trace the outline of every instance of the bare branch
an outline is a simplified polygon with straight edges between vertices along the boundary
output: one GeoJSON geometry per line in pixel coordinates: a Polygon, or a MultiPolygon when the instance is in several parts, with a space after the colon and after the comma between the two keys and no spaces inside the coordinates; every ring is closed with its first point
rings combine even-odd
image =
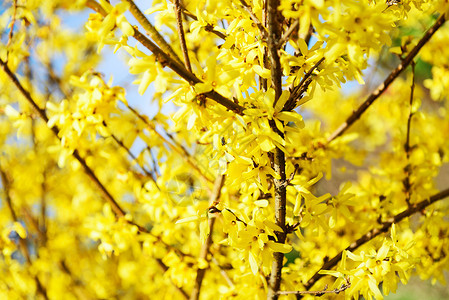
{"type": "Polygon", "coordinates": [[[182,9],[181,10],[180,0],[174,0],[176,18],[177,22],[177,28],[181,46],[181,48],[183,55],[184,59],[184,63],[186,67],[189,72],[192,72],[192,68],[191,68],[189,56],[185,38],[185,36],[183,28],[182,9]]]}
{"type": "Polygon", "coordinates": [[[98,13],[99,13],[103,16],[106,16],[107,14],[107,13],[104,9],[99,3],[94,0],[87,0],[86,2],[86,6],[90,8],[98,13]]]}
{"type": "Polygon", "coordinates": [[[308,282],[304,285],[307,290],[311,288],[323,275],[318,272],[324,270],[329,270],[338,264],[342,257],[343,251],[353,251],[362,245],[369,241],[373,239],[382,233],[388,232],[392,225],[400,222],[404,219],[416,213],[421,211],[430,205],[449,196],[449,188],[434,195],[427,199],[415,204],[410,205],[410,207],[386,221],[380,224],[382,226],[379,228],[374,228],[365,234],[331,259],[325,263],[323,265],[312,277],[308,282]]]}
{"type": "Polygon", "coordinates": [[[352,124],[358,120],[361,116],[371,105],[389,86],[402,72],[412,61],[417,54],[420,50],[429,40],[438,29],[445,23],[446,19],[443,13],[437,20],[433,26],[427,31],[418,43],[402,61],[390,74],[378,88],[369,95],[367,99],[361,104],[357,110],[353,112],[351,116],[348,117],[346,121],[342,124],[328,137],[327,142],[330,143],[345,132],[352,124]]]}

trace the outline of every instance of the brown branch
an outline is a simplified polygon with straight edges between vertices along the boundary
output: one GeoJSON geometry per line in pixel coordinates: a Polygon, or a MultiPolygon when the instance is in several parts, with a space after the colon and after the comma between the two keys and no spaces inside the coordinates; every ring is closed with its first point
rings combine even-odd
{"type": "Polygon", "coordinates": [[[330,294],[330,293],[334,294],[338,294],[343,291],[344,291],[349,288],[350,288],[351,284],[348,279],[346,279],[346,283],[342,284],[340,288],[336,288],[333,290],[327,290],[327,284],[324,289],[319,291],[278,291],[277,294],[280,295],[313,295],[319,297],[324,295],[325,294],[330,294]]]}
{"type": "MultiPolygon", "coordinates": [[[[192,85],[203,82],[197,78],[194,74],[188,71],[183,65],[178,63],[172,59],[156,45],[142,34],[139,31],[135,30],[134,34],[134,38],[140,42],[144,46],[156,55],[161,63],[163,65],[167,66],[184,79],[192,85]]],[[[242,115],[244,108],[213,90],[208,92],[204,93],[204,95],[222,105],[228,109],[238,114],[242,115]]]]}
{"type": "Polygon", "coordinates": [[[262,35],[262,39],[266,39],[268,35],[268,33],[266,29],[257,17],[252,10],[252,8],[247,4],[245,0],[240,0],[241,3],[243,7],[249,14],[251,18],[258,28],[262,35]]]}
{"type": "Polygon", "coordinates": [[[412,79],[410,95],[409,106],[409,113],[407,121],[407,125],[406,140],[404,147],[406,154],[407,164],[404,169],[405,173],[405,177],[403,181],[403,185],[405,194],[405,199],[406,203],[410,206],[411,190],[411,183],[410,178],[411,174],[410,153],[411,152],[410,141],[411,122],[413,115],[413,103],[415,84],[415,63],[413,62],[411,63],[412,71],[412,79]]]}
{"type": "MultiPolygon", "coordinates": [[[[189,83],[193,85],[197,83],[202,83],[202,81],[196,77],[193,73],[190,72],[179,62],[166,53],[153,42],[140,32],[135,28],[133,37],[154,54],[162,65],[167,66],[189,83]]],[[[204,95],[230,110],[238,114],[243,115],[244,108],[233,101],[228,99],[217,92],[213,90],[208,92],[204,93],[204,95]]],[[[86,5],[91,8],[105,16],[106,12],[98,7],[98,3],[93,0],[89,0],[86,5]]]]}
{"type": "MultiPolygon", "coordinates": [[[[214,226],[215,220],[215,216],[208,218],[208,223],[209,233],[207,237],[206,241],[202,246],[199,257],[200,260],[204,260],[209,261],[207,257],[210,248],[213,242],[212,239],[212,234],[214,226]]],[[[190,296],[190,300],[195,300],[199,299],[202,283],[206,272],[206,268],[202,269],[198,267],[195,283],[190,296]]],[[[217,202],[220,197],[221,192],[225,179],[225,175],[221,175],[216,178],[214,185],[214,189],[209,201],[211,205],[217,202]]]]}
{"type": "Polygon", "coordinates": [[[278,21],[278,12],[277,8],[279,5],[279,0],[267,0],[267,10],[268,14],[267,18],[268,26],[268,50],[270,55],[271,67],[271,75],[274,88],[275,92],[275,97],[274,106],[282,93],[282,70],[279,57],[278,50],[278,42],[280,38],[281,34],[281,30],[280,25],[278,21]]]}
{"type": "Polygon", "coordinates": [[[86,6],[90,8],[98,13],[99,13],[103,16],[106,16],[107,14],[107,13],[104,9],[99,3],[94,0],[87,0],[86,2],[86,6]]]}
{"type": "Polygon", "coordinates": [[[427,31],[418,43],[402,61],[390,74],[378,88],[369,95],[367,99],[361,104],[357,110],[353,112],[351,116],[348,117],[346,121],[342,124],[328,137],[327,142],[330,143],[345,132],[352,124],[358,120],[361,116],[370,106],[389,86],[402,72],[412,61],[417,54],[420,50],[429,40],[438,29],[445,23],[446,19],[443,13],[437,20],[433,26],[427,31]]]}
{"type": "Polygon", "coordinates": [[[180,3],[180,0],[174,0],[175,11],[177,23],[177,28],[181,46],[181,48],[183,55],[184,59],[184,63],[186,67],[189,72],[192,72],[192,70],[188,53],[183,26],[182,11],[180,3]]]}
{"type": "MultiPolygon", "coordinates": [[[[274,107],[282,93],[282,71],[278,51],[278,42],[281,36],[281,29],[278,20],[278,12],[279,0],[268,0],[264,3],[267,7],[268,39],[268,50],[271,62],[271,77],[275,92],[274,107]]],[[[286,228],[285,224],[286,212],[286,187],[287,183],[285,169],[285,154],[280,148],[276,147],[272,156],[272,163],[274,170],[280,177],[273,179],[275,192],[275,222],[279,227],[283,229],[283,232],[276,232],[279,243],[284,243],[286,238],[286,228]]],[[[269,283],[269,287],[267,299],[278,299],[277,292],[280,288],[283,264],[284,254],[280,252],[273,252],[273,258],[272,268],[269,283]]],[[[279,131],[273,120],[270,120],[270,126],[274,132],[282,138],[284,137],[283,133],[279,131]]]]}
{"type": "Polygon", "coordinates": [[[126,2],[130,5],[129,9],[131,13],[135,18],[142,26],[146,32],[159,46],[159,47],[173,59],[180,64],[182,64],[182,62],[178,56],[174,51],[171,46],[170,46],[156,29],[137,6],[133,0],[121,0],[126,2]]]}
{"type": "Polygon", "coordinates": [[[430,205],[449,196],[449,188],[434,195],[427,199],[415,204],[411,204],[409,208],[398,214],[392,217],[388,220],[380,224],[382,226],[379,228],[374,228],[365,234],[354,242],[344,250],[340,252],[335,256],[324,264],[312,277],[308,282],[304,285],[307,290],[311,288],[323,275],[318,272],[324,270],[329,270],[338,264],[342,257],[343,252],[347,250],[352,252],[367,242],[373,239],[382,233],[388,232],[392,225],[400,222],[404,219],[416,213],[421,211],[430,205]]]}
{"type": "Polygon", "coordinates": [[[153,165],[154,171],[154,172],[156,176],[157,177],[161,175],[160,170],[158,172],[158,165],[154,156],[152,152],[152,150],[150,146],[148,145],[146,145],[146,150],[147,150],[149,154],[153,165]]]}

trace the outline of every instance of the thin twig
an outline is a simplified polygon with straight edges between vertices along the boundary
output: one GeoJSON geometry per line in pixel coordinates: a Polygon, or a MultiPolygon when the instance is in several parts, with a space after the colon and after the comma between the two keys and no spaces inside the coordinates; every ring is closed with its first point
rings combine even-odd
{"type": "Polygon", "coordinates": [[[161,175],[160,170],[158,170],[159,167],[157,163],[154,155],[153,155],[151,147],[148,145],[147,144],[146,148],[151,158],[151,159],[153,166],[154,171],[156,175],[156,177],[159,177],[161,175]]]}
{"type": "Polygon", "coordinates": [[[316,68],[323,62],[325,58],[323,57],[306,73],[298,85],[292,88],[289,98],[284,106],[283,110],[288,111],[293,110],[296,106],[297,100],[302,97],[305,92],[307,91],[308,87],[312,81],[312,75],[316,68]]]}
{"type": "Polygon", "coordinates": [[[298,28],[299,24],[299,19],[296,19],[289,27],[284,33],[281,38],[278,42],[278,46],[279,48],[283,46],[288,40],[291,34],[298,28]]]}
{"type": "Polygon", "coordinates": [[[133,0],[121,0],[126,2],[130,5],[129,9],[131,13],[135,18],[142,26],[146,32],[158,45],[162,50],[179,63],[182,64],[182,62],[178,56],[174,51],[171,46],[170,46],[156,29],[137,6],[133,0]]]}
{"type": "MultiPolygon", "coordinates": [[[[209,233],[205,242],[202,246],[199,257],[199,260],[203,260],[208,261],[207,255],[212,244],[213,243],[212,238],[212,234],[214,226],[215,221],[216,217],[208,217],[208,227],[209,233]]],[[[206,268],[198,268],[195,283],[190,296],[190,300],[195,300],[199,299],[202,283],[206,272],[206,268]]],[[[214,189],[209,201],[211,205],[214,203],[218,202],[225,179],[225,175],[221,175],[216,178],[214,185],[214,189]]]]}
{"type": "MultiPolygon", "coordinates": [[[[114,141],[122,148],[126,151],[131,158],[135,161],[140,168],[145,174],[148,177],[155,183],[156,187],[160,190],[159,186],[157,184],[156,179],[153,174],[144,167],[137,162],[137,158],[135,156],[130,150],[128,147],[126,147],[122,141],[112,133],[111,132],[111,136],[114,141]]],[[[69,95],[68,91],[65,91],[62,85],[62,83],[61,78],[54,73],[53,68],[52,68],[50,63],[48,63],[47,66],[47,70],[49,75],[49,79],[51,79],[55,84],[56,82],[57,86],[66,99],[69,99],[69,95]]],[[[108,126],[105,121],[103,121],[103,125],[108,128],[108,126]]]]}
{"type": "Polygon", "coordinates": [[[268,33],[266,29],[257,17],[252,10],[252,8],[247,4],[245,0],[240,0],[241,3],[243,7],[249,14],[251,18],[258,28],[262,35],[262,38],[265,39],[268,37],[268,33]]]}
{"type": "Polygon", "coordinates": [[[345,283],[340,286],[340,288],[336,288],[333,290],[327,290],[327,284],[324,289],[319,291],[278,291],[277,294],[280,295],[313,295],[319,297],[324,295],[325,294],[330,294],[330,293],[334,294],[338,294],[343,291],[344,291],[349,288],[350,288],[351,284],[347,278],[346,283],[345,283]]]}
{"type": "Polygon", "coordinates": [[[85,295],[86,293],[87,292],[83,289],[86,285],[81,277],[76,276],[70,269],[64,259],[59,262],[59,266],[62,271],[63,272],[70,277],[71,280],[76,288],[75,292],[77,295],[79,299],[87,299],[89,298],[85,295]]]}
{"type": "MultiPolygon", "coordinates": [[[[81,165],[86,173],[100,190],[110,205],[115,214],[119,217],[124,217],[126,214],[113,197],[105,187],[99,180],[83,158],[79,154],[75,148],[73,155],[75,158],[81,165]]],[[[13,83],[19,90],[28,102],[38,114],[42,120],[46,123],[48,123],[48,118],[46,114],[45,110],[40,108],[31,96],[29,92],[24,88],[14,73],[12,72],[4,61],[0,59],[0,64],[5,72],[13,83]]],[[[59,138],[59,129],[54,125],[51,129],[55,136],[59,138]]]]}
{"type": "Polygon", "coordinates": [[[411,63],[412,71],[412,79],[410,95],[409,106],[409,114],[407,120],[406,143],[405,141],[404,149],[406,153],[407,164],[404,169],[405,173],[405,177],[403,181],[403,185],[405,194],[405,199],[406,203],[410,206],[411,190],[411,183],[410,178],[411,174],[410,153],[411,152],[410,141],[411,121],[414,113],[413,110],[413,103],[415,84],[415,63],[413,62],[411,63]]]}
{"type": "MultiPolygon", "coordinates": [[[[278,42],[281,36],[281,28],[278,19],[278,12],[279,0],[266,0],[268,16],[268,50],[270,55],[271,65],[271,77],[275,92],[274,107],[282,93],[282,71],[278,51],[278,42]]],[[[286,228],[285,224],[286,212],[286,188],[287,184],[285,168],[285,153],[278,147],[276,147],[271,159],[274,170],[280,177],[273,179],[275,192],[275,223],[284,230],[281,232],[276,232],[279,243],[284,243],[286,239],[286,228]]],[[[269,282],[269,287],[267,299],[278,299],[277,292],[280,288],[283,264],[284,254],[280,252],[273,252],[274,257],[269,282]]],[[[283,134],[277,127],[273,120],[270,120],[270,128],[283,139],[283,134]]]]}
{"type": "Polygon", "coordinates": [[[418,43],[402,61],[388,76],[380,86],[374,91],[368,97],[359,107],[358,109],[351,114],[343,124],[342,124],[328,137],[327,142],[330,143],[345,132],[352,124],[358,120],[361,116],[371,105],[389,86],[402,72],[412,61],[418,53],[422,47],[426,44],[433,35],[446,21],[445,14],[441,14],[435,23],[424,35],[418,43]]]}
{"type": "Polygon", "coordinates": [[[430,205],[449,196],[449,188],[434,195],[427,199],[415,204],[411,204],[409,208],[398,214],[392,217],[388,220],[380,224],[382,226],[379,228],[374,228],[369,231],[361,237],[354,242],[344,250],[340,252],[335,256],[324,264],[307,282],[304,286],[307,290],[311,288],[323,275],[318,272],[324,270],[329,270],[338,264],[342,257],[343,251],[350,251],[352,252],[367,242],[373,239],[382,233],[388,232],[392,225],[400,222],[404,219],[416,213],[421,211],[430,205]]]}
{"type": "Polygon", "coordinates": [[[137,158],[131,151],[129,148],[124,145],[124,143],[113,134],[111,132],[111,136],[116,143],[123,149],[124,149],[131,158],[134,162],[135,161],[140,168],[145,174],[146,176],[150,178],[159,190],[161,190],[160,189],[153,174],[149,171],[143,166],[138,163],[137,158]]]}
{"type": "Polygon", "coordinates": [[[181,48],[183,55],[184,59],[184,63],[186,67],[189,72],[192,72],[192,70],[188,53],[183,26],[182,11],[180,3],[180,0],[174,0],[175,12],[177,23],[177,28],[181,46],[181,48]]]}

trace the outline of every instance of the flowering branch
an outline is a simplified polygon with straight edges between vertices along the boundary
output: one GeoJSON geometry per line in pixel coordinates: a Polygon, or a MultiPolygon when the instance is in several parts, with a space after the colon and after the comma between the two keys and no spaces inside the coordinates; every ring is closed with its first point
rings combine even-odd
{"type": "Polygon", "coordinates": [[[374,228],[365,234],[331,259],[325,263],[323,265],[307,282],[304,286],[307,290],[311,288],[323,275],[318,272],[324,270],[328,270],[335,266],[341,259],[344,251],[350,251],[352,252],[362,245],[369,241],[373,239],[382,233],[388,232],[393,224],[399,223],[404,219],[424,209],[430,205],[449,196],[449,188],[442,191],[421,202],[410,205],[407,209],[400,213],[392,217],[388,220],[382,223],[380,228],[374,228]]]}
{"type": "Polygon", "coordinates": [[[311,77],[316,68],[323,62],[325,58],[323,57],[306,73],[298,85],[293,88],[292,89],[289,98],[284,106],[283,110],[288,111],[294,109],[296,105],[298,99],[300,99],[307,90],[309,86],[312,81],[312,77],[311,77]]]}
{"type": "MultiPolygon", "coordinates": [[[[202,83],[202,81],[184,67],[183,64],[174,59],[168,54],[160,48],[143,34],[136,29],[134,29],[133,37],[154,54],[162,65],[167,66],[184,79],[192,85],[199,83],[202,83]]],[[[245,108],[230,100],[213,90],[208,92],[204,93],[204,95],[225,107],[230,110],[238,114],[242,115],[245,108]]],[[[97,3],[93,0],[90,0],[85,4],[104,16],[107,15],[106,11],[97,3]]]]}
{"type": "Polygon", "coordinates": [[[371,93],[365,101],[361,104],[357,110],[353,112],[351,116],[348,117],[346,121],[342,124],[328,137],[327,142],[330,143],[345,132],[352,124],[358,120],[361,116],[371,105],[389,86],[402,72],[413,60],[420,50],[430,39],[437,30],[445,23],[446,19],[443,13],[437,20],[433,26],[427,31],[418,43],[402,61],[388,76],[381,85],[379,85],[377,89],[371,93]]]}
{"type": "Polygon", "coordinates": [[[162,50],[179,63],[182,64],[182,62],[178,56],[171,47],[160,34],[136,5],[133,0],[121,0],[126,2],[130,5],[129,9],[131,13],[142,26],[146,32],[159,46],[162,50]]]}
{"type": "MultiPolygon", "coordinates": [[[[81,157],[76,149],[75,149],[72,155],[81,165],[84,171],[102,193],[107,202],[111,205],[112,210],[117,218],[123,218],[127,215],[125,212],[110,193],[107,189],[101,182],[90,167],[87,164],[85,160],[81,157]]],[[[30,94],[22,85],[15,74],[11,71],[5,62],[0,58],[0,64],[3,69],[13,83],[19,90],[28,102],[38,114],[45,123],[48,123],[48,118],[45,111],[39,107],[30,94]]],[[[149,234],[155,237],[157,241],[161,243],[165,246],[169,248],[173,248],[176,252],[183,256],[188,256],[181,251],[165,243],[160,236],[153,234],[144,227],[131,221],[127,221],[128,224],[133,225],[137,227],[139,232],[149,234]]],[[[59,133],[58,127],[54,126],[50,128],[57,138],[59,133]]]]}
{"type": "MultiPolygon", "coordinates": [[[[207,23],[207,25],[203,28],[207,31],[213,33],[219,37],[224,40],[227,38],[226,34],[216,30],[214,30],[214,26],[211,24],[207,23]]],[[[181,5],[179,5],[182,11],[182,13],[191,18],[195,21],[198,21],[198,18],[192,13],[185,8],[180,4],[181,5]]]]}

